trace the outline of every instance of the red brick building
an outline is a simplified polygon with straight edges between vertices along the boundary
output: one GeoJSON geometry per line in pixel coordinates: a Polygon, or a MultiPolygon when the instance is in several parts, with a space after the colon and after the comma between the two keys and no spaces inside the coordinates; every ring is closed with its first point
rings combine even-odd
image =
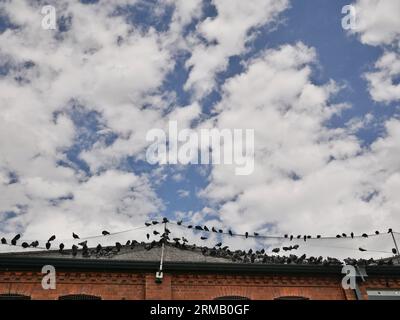
{"type": "Polygon", "coordinates": [[[169,244],[165,245],[163,268],[163,276],[161,281],[156,281],[156,273],[160,266],[161,246],[156,246],[150,249],[144,244],[138,244],[134,247],[123,246],[119,251],[111,250],[105,254],[94,254],[82,256],[81,250],[73,257],[70,252],[46,251],[0,254],[0,299],[115,299],[119,300],[156,299],[171,299],[175,300],[188,299],[310,299],[350,300],[363,299],[400,299],[400,265],[375,265],[365,267],[367,277],[358,277],[356,290],[344,290],[341,284],[343,275],[341,265],[301,264],[297,263],[283,264],[234,262],[227,258],[202,254],[201,248],[182,249],[169,244]],[[44,265],[53,265],[56,270],[56,289],[44,290],[41,283],[44,275],[41,271],[44,265]]]}

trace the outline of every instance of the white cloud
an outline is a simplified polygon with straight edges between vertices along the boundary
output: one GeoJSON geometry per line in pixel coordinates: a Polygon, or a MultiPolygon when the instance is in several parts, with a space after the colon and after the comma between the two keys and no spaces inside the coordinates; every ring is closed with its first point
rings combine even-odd
{"type": "Polygon", "coordinates": [[[251,38],[251,33],[252,29],[273,23],[279,14],[287,8],[289,4],[287,0],[261,0],[246,2],[239,0],[216,0],[212,2],[218,13],[216,17],[206,19],[196,27],[196,31],[189,40],[189,47],[191,51],[191,58],[186,62],[186,66],[191,69],[188,80],[185,85],[185,89],[194,91],[194,97],[199,98],[211,91],[215,84],[215,75],[220,72],[226,69],[229,57],[243,53],[247,43],[251,38]]]}
{"type": "Polygon", "coordinates": [[[355,128],[329,129],[324,123],[347,106],[330,104],[330,98],[338,90],[334,83],[317,86],[311,82],[312,64],[316,62],[315,51],[300,43],[270,50],[249,62],[245,71],[226,82],[223,88],[223,99],[217,107],[217,127],[222,128],[255,128],[255,174],[248,176],[235,176],[231,167],[219,165],[213,167],[210,184],[202,191],[201,195],[219,206],[220,219],[224,225],[234,226],[236,231],[262,230],[270,234],[282,234],[295,231],[301,234],[330,234],[334,232],[359,233],[376,229],[385,230],[391,225],[395,226],[399,221],[394,214],[400,203],[394,196],[398,180],[399,132],[400,122],[392,119],[387,126],[387,135],[372,145],[370,149],[365,149],[352,133],[355,128]]]}
{"type": "Polygon", "coordinates": [[[353,31],[360,34],[361,43],[372,45],[389,45],[400,41],[400,21],[398,18],[398,14],[400,11],[400,2],[391,0],[358,0],[353,4],[356,9],[356,29],[353,31]]]}
{"type": "Polygon", "coordinates": [[[400,2],[389,0],[357,0],[354,4],[357,14],[357,24],[356,29],[349,31],[360,36],[360,40],[363,44],[382,47],[386,50],[375,64],[375,70],[364,74],[369,85],[369,89],[372,99],[378,102],[388,103],[400,100],[400,84],[394,81],[400,77],[400,21],[398,17],[400,10],[400,2]]]}
{"type": "MultiPolygon", "coordinates": [[[[62,234],[70,227],[88,234],[103,225],[108,225],[117,229],[143,222],[144,217],[161,209],[162,204],[155,194],[146,175],[110,170],[109,159],[94,159],[93,169],[102,168],[107,170],[89,177],[80,170],[59,165],[59,160],[68,163],[65,152],[76,143],[81,128],[76,127],[70,117],[73,103],[83,105],[85,110],[97,112],[104,131],[120,135],[114,147],[117,161],[121,155],[135,154],[143,148],[146,130],[162,119],[163,105],[157,103],[163,100],[157,90],[173,66],[173,62],[162,35],[151,29],[147,32],[137,29],[127,22],[123,16],[112,15],[117,5],[133,4],[132,1],[104,1],[91,5],[85,5],[77,1],[58,1],[53,3],[57,10],[58,19],[64,18],[71,22],[64,32],[41,29],[40,2],[17,0],[1,2],[0,8],[18,28],[5,30],[0,36],[0,61],[7,64],[8,73],[0,78],[0,146],[0,171],[3,182],[0,186],[0,219],[7,218],[6,212],[14,212],[18,215],[2,222],[3,232],[25,231],[28,236],[58,232],[62,234]],[[142,109],[147,102],[157,104],[157,108],[142,109]],[[8,183],[10,173],[18,178],[13,184],[8,183]]],[[[89,165],[91,157],[88,153],[87,157],[89,165]]]]}
{"type": "Polygon", "coordinates": [[[400,83],[395,84],[394,80],[400,78],[400,53],[390,52],[385,52],[375,64],[375,71],[364,74],[369,84],[369,88],[372,98],[376,101],[388,103],[394,101],[400,101],[400,83]]]}
{"type": "Polygon", "coordinates": [[[179,189],[177,192],[179,197],[182,198],[186,198],[190,196],[190,192],[189,190],[179,189]]]}

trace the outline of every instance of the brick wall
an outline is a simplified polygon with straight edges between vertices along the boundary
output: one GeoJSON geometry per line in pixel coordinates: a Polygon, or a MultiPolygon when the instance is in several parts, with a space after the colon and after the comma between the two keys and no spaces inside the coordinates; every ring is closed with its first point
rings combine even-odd
{"type": "MultiPolygon", "coordinates": [[[[79,272],[57,272],[57,290],[43,290],[41,284],[43,274],[39,272],[30,272],[0,271],[0,294],[20,294],[29,296],[33,299],[56,299],[60,296],[72,294],[83,294],[99,296],[103,299],[131,300],[146,299],[152,300],[165,299],[213,299],[224,296],[240,296],[252,299],[273,299],[284,296],[299,296],[311,299],[348,300],[356,299],[354,291],[341,289],[341,276],[277,275],[254,275],[200,274],[189,273],[181,274],[171,274],[165,273],[161,284],[155,283],[155,273],[79,272]]],[[[366,289],[400,288],[400,278],[378,278],[374,277],[359,286],[365,300],[367,298],[366,289]]]]}

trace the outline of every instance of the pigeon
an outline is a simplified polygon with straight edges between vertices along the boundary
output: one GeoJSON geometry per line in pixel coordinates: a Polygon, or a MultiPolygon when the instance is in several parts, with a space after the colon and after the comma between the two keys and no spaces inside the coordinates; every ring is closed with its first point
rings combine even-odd
{"type": "Polygon", "coordinates": [[[298,234],[297,239],[300,239],[301,237],[301,235],[299,235],[298,234]]]}
{"type": "Polygon", "coordinates": [[[118,252],[120,251],[122,247],[121,243],[117,242],[116,241],[115,246],[118,252]]]}
{"type": "Polygon", "coordinates": [[[228,231],[228,232],[230,236],[233,236],[233,234],[231,230],[228,231]]]}
{"type": "Polygon", "coordinates": [[[145,224],[147,227],[153,225],[150,223],[145,222],[145,224]]]}
{"type": "Polygon", "coordinates": [[[309,236],[308,234],[307,239],[311,239],[312,238],[310,234],[309,236]]]}
{"type": "Polygon", "coordinates": [[[72,255],[75,256],[77,255],[78,251],[78,247],[75,245],[73,245],[72,248],[72,255]]]}
{"type": "Polygon", "coordinates": [[[153,226],[154,225],[158,224],[158,221],[152,221],[153,226]]]}
{"type": "Polygon", "coordinates": [[[60,253],[64,248],[64,244],[62,243],[60,243],[59,248],[60,253]]]}
{"type": "Polygon", "coordinates": [[[260,235],[258,234],[260,233],[254,232],[254,236],[256,236],[256,237],[260,235]]]}
{"type": "Polygon", "coordinates": [[[293,235],[290,235],[290,241],[294,240],[293,239],[293,235]]]}
{"type": "Polygon", "coordinates": [[[168,223],[169,221],[165,216],[162,221],[162,223],[168,223]]]}
{"type": "Polygon", "coordinates": [[[247,239],[249,234],[248,233],[247,231],[245,234],[245,238],[247,239]]]}
{"type": "Polygon", "coordinates": [[[76,239],[80,239],[78,235],[74,233],[72,233],[73,238],[76,239]]]}
{"type": "Polygon", "coordinates": [[[132,243],[131,242],[129,239],[126,243],[126,246],[128,246],[132,243]]]}
{"type": "Polygon", "coordinates": [[[153,233],[154,235],[158,235],[160,233],[158,231],[154,230],[153,233]]]}
{"type": "Polygon", "coordinates": [[[27,242],[23,242],[21,245],[23,249],[24,247],[24,249],[29,247],[29,244],[27,242]]]}
{"type": "Polygon", "coordinates": [[[317,239],[320,239],[321,237],[321,235],[317,235],[317,239]]]}
{"type": "Polygon", "coordinates": [[[1,240],[1,244],[7,244],[7,240],[3,237],[1,240]]]}
{"type": "Polygon", "coordinates": [[[102,235],[105,236],[110,235],[110,232],[109,232],[105,230],[103,232],[102,230],[102,235]]]}
{"type": "Polygon", "coordinates": [[[87,240],[79,243],[77,244],[83,247],[86,247],[87,245],[87,240]]]}
{"type": "Polygon", "coordinates": [[[297,244],[292,247],[292,248],[296,250],[299,248],[299,244],[298,246],[297,244]]]}
{"type": "Polygon", "coordinates": [[[379,235],[379,231],[375,231],[375,234],[378,235],[379,235]]]}
{"type": "Polygon", "coordinates": [[[275,248],[271,250],[273,251],[271,252],[278,253],[279,253],[280,249],[279,248],[275,248]]]}
{"type": "Polygon", "coordinates": [[[343,233],[342,234],[342,235],[345,239],[347,236],[347,234],[343,233]]]}
{"type": "Polygon", "coordinates": [[[354,237],[354,233],[352,231],[351,234],[350,233],[352,240],[354,237]]]}
{"type": "Polygon", "coordinates": [[[223,230],[221,229],[218,230],[219,233],[223,233],[223,230]]]}
{"type": "Polygon", "coordinates": [[[47,242],[46,245],[45,245],[47,250],[49,250],[51,246],[51,243],[49,242],[47,242]]]}
{"type": "Polygon", "coordinates": [[[397,254],[397,250],[394,248],[393,247],[392,252],[393,254],[397,254]]]}
{"type": "Polygon", "coordinates": [[[367,238],[368,238],[368,236],[365,232],[364,234],[363,232],[362,237],[367,238]]]}
{"type": "Polygon", "coordinates": [[[31,247],[35,248],[39,246],[39,242],[36,240],[37,241],[33,241],[30,245],[31,247]]]}
{"type": "Polygon", "coordinates": [[[11,244],[14,245],[16,245],[17,241],[20,239],[21,235],[19,234],[18,234],[11,240],[11,244]]]}
{"type": "Polygon", "coordinates": [[[199,239],[204,240],[208,239],[209,238],[203,236],[199,239]]]}
{"type": "Polygon", "coordinates": [[[196,231],[197,230],[201,230],[202,232],[203,228],[200,226],[195,226],[196,231]]]}
{"type": "Polygon", "coordinates": [[[393,232],[391,227],[390,229],[389,227],[388,232],[388,233],[392,233],[393,232]]]}
{"type": "Polygon", "coordinates": [[[305,242],[307,238],[307,237],[305,234],[303,238],[304,240],[305,242]]]}
{"type": "Polygon", "coordinates": [[[367,250],[360,247],[359,250],[362,252],[368,251],[367,250]]]}
{"type": "Polygon", "coordinates": [[[181,220],[177,222],[177,225],[182,225],[182,222],[184,221],[181,220]]]}
{"type": "Polygon", "coordinates": [[[17,234],[13,239],[17,241],[21,238],[21,235],[19,234],[17,234]]]}
{"type": "Polygon", "coordinates": [[[221,247],[222,246],[222,242],[220,242],[215,245],[217,247],[221,247]]]}
{"type": "Polygon", "coordinates": [[[54,236],[53,234],[48,240],[48,242],[54,241],[56,238],[55,234],[54,236]]]}
{"type": "Polygon", "coordinates": [[[341,238],[341,235],[336,235],[336,238],[341,238]]]}
{"type": "Polygon", "coordinates": [[[288,234],[286,234],[285,233],[284,238],[288,238],[288,234]]]}
{"type": "Polygon", "coordinates": [[[213,226],[211,230],[213,231],[211,232],[217,232],[217,231],[213,226]]]}
{"type": "Polygon", "coordinates": [[[204,232],[205,231],[209,232],[209,230],[207,226],[204,226],[203,230],[204,228],[204,232]]]}
{"type": "Polygon", "coordinates": [[[147,233],[146,236],[149,241],[150,236],[151,235],[147,233]]]}
{"type": "Polygon", "coordinates": [[[188,225],[187,227],[188,229],[192,229],[194,227],[192,225],[188,225]]]}

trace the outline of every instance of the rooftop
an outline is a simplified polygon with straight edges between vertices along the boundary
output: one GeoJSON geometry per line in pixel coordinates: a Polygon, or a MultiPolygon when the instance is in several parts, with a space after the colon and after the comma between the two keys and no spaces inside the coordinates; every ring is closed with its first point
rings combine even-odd
{"type": "MultiPolygon", "coordinates": [[[[340,273],[343,263],[335,258],[310,257],[291,254],[287,256],[269,255],[262,251],[244,251],[240,250],[232,251],[226,248],[209,248],[170,242],[166,242],[163,256],[164,269],[174,270],[209,271],[227,272],[232,271],[267,272],[305,272],[340,273]]],[[[158,270],[162,253],[162,246],[160,242],[145,243],[133,242],[128,245],[91,248],[81,248],[77,250],[49,250],[0,253],[0,268],[12,269],[19,268],[31,268],[51,264],[62,268],[75,269],[127,269],[158,270]]],[[[368,267],[369,272],[399,273],[400,269],[398,257],[382,260],[346,259],[344,263],[368,267]]]]}

